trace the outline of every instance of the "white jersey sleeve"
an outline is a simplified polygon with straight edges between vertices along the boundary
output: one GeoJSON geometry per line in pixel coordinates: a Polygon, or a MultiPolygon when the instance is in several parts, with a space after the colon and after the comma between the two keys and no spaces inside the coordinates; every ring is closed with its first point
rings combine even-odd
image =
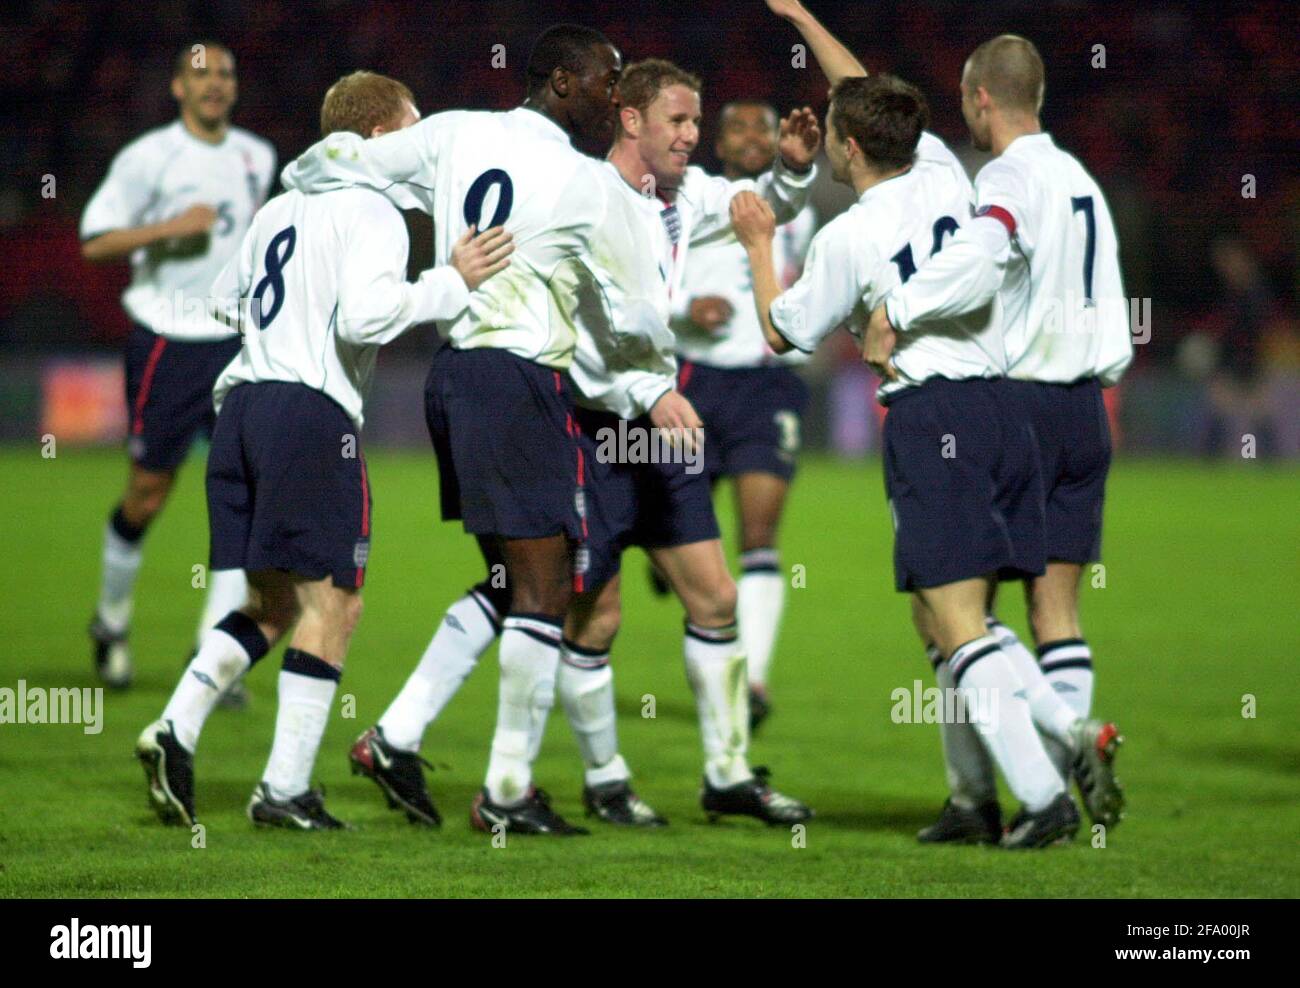
{"type": "Polygon", "coordinates": [[[144,225],[146,211],[155,198],[157,181],[160,176],[155,158],[150,152],[150,144],[144,141],[136,141],[121,150],[114,159],[106,176],[87,203],[81,218],[80,237],[84,241],[115,230],[128,229],[144,225]]]}
{"type": "Polygon", "coordinates": [[[426,212],[433,212],[432,198],[438,150],[433,131],[449,123],[454,114],[435,114],[410,127],[369,139],[342,130],[328,135],[284,167],[281,178],[285,188],[311,193],[335,190],[360,185],[383,193],[400,208],[421,208],[426,212]]]}
{"type": "Polygon", "coordinates": [[[349,227],[346,248],[347,263],[340,271],[337,325],[339,338],[358,345],[387,343],[415,324],[453,318],[468,304],[469,290],[459,273],[448,265],[425,270],[413,285],[405,280],[409,249],[407,232],[400,214],[391,205],[376,198],[367,203],[358,223],[349,227]]]}
{"type": "Polygon", "coordinates": [[[997,295],[1011,257],[1011,244],[1005,227],[999,220],[986,216],[977,216],[961,227],[939,253],[926,262],[917,274],[887,297],[885,306],[892,325],[900,332],[912,332],[974,312],[989,305],[997,295]]]}
{"type": "Polygon", "coordinates": [[[580,282],[575,285],[577,343],[570,374],[583,403],[632,419],[647,413],[664,393],[676,386],[675,338],[667,325],[668,291],[660,265],[667,251],[666,235],[655,213],[645,210],[638,194],[626,185],[613,166],[603,165],[596,168],[597,187],[587,186],[586,197],[601,200],[606,220],[597,225],[590,256],[599,260],[590,267],[591,290],[585,290],[580,282]]]}
{"type": "Polygon", "coordinates": [[[684,183],[679,201],[689,202],[693,215],[689,241],[694,245],[732,236],[730,206],[732,198],[741,191],[753,191],[760,195],[772,206],[778,225],[789,222],[806,206],[817,171],[815,164],[805,173],[796,173],[787,168],[778,156],[772,168],[755,180],[747,179],[731,180],[721,176],[711,176],[698,168],[688,169],[688,181],[684,183]]]}
{"type": "Polygon", "coordinates": [[[800,278],[771,304],[769,315],[774,329],[792,346],[806,353],[811,353],[821,341],[852,317],[871,288],[873,276],[882,263],[876,247],[872,242],[859,240],[856,227],[849,214],[845,213],[835,218],[814,236],[800,278]]]}

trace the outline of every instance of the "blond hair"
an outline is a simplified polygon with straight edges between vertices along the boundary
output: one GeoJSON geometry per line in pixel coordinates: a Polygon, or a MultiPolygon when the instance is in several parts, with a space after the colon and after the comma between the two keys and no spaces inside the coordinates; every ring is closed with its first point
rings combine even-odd
{"type": "Polygon", "coordinates": [[[1037,115],[1041,109],[1045,87],[1045,74],[1042,60],[1033,43],[1023,37],[1007,34],[992,39],[979,46],[967,61],[967,83],[971,88],[983,86],[996,104],[1007,109],[1037,115]]]}

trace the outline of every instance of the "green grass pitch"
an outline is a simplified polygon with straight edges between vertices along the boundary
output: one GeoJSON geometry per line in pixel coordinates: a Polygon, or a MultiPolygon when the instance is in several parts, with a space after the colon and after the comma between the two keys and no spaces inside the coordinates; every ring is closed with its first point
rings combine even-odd
{"type": "MultiPolygon", "coordinates": [[[[1128,739],[1119,769],[1130,796],[1128,819],[1095,848],[1085,828],[1074,846],[1018,856],[984,848],[924,848],[912,836],[938,810],[944,791],[936,726],[892,722],[890,691],[931,677],[909,624],[906,600],[892,591],[890,530],[878,462],[847,464],[809,457],[796,484],[783,535],[783,563],[805,567],[805,587],[791,589],[773,676],[774,715],[752,746],[752,761],[773,767],[774,783],[817,809],[800,848],[790,832],[745,821],[707,825],[697,805],[701,753],[682,662],[680,609],[650,596],[638,552],[627,558],[624,627],[614,652],[622,745],[642,794],[672,821],[664,832],[630,833],[599,825],[590,839],[513,839],[502,849],[468,827],[467,806],[482,780],[495,710],[496,660],[489,656],[427,737],[424,754],[439,766],[430,786],[447,822],[439,832],[415,828],[387,809],[370,781],[349,776],[345,755],[353,736],[376,719],[414,665],[445,606],[480,574],[472,541],[437,520],[433,458],[415,452],[371,457],[376,532],[361,623],[338,695],[356,699],[353,720],[337,704],[316,769],[332,810],[359,828],[341,835],[254,831],[242,812],[271,745],[278,652],[251,673],[252,707],[244,713],[214,712],[198,750],[197,798],[207,846],[195,849],[190,831],[163,828],[146,807],[142,775],[130,752],[138,731],[161,710],[190,648],[202,592],[191,588],[192,566],[207,562],[201,463],[192,458],[169,507],[148,538],[133,628],[138,683],[128,694],[107,694],[103,733],[90,736],[77,726],[0,724],[0,896],[872,896],[1294,896],[1300,893],[1300,714],[1297,547],[1300,543],[1297,469],[1250,461],[1233,465],[1121,460],[1114,469],[1107,512],[1105,587],[1085,589],[1084,616],[1099,668],[1096,709],[1119,722],[1128,739]],[[646,693],[655,696],[655,718],[641,716],[646,693]]],[[[85,631],[96,591],[101,527],[125,475],[120,453],[66,449],[45,460],[35,444],[0,450],[6,493],[5,564],[0,570],[0,686],[94,686],[85,631]]],[[[581,818],[579,763],[567,725],[557,709],[536,774],[563,813],[581,818]]],[[[1023,631],[1023,605],[1009,587],[1001,613],[1023,631]]],[[[723,526],[731,532],[730,499],[723,491],[723,526]]]]}

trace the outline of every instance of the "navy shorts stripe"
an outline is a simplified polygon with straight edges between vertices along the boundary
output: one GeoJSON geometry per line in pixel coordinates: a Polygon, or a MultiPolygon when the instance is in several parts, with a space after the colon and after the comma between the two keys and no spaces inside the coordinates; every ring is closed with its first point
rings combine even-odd
{"type": "Polygon", "coordinates": [[[126,397],[129,420],[128,450],[132,460],[147,470],[171,472],[183,462],[197,434],[210,434],[215,422],[212,392],[217,377],[239,351],[241,343],[238,337],[212,341],[170,340],[138,324],[132,327],[125,348],[125,371],[126,397]]]}

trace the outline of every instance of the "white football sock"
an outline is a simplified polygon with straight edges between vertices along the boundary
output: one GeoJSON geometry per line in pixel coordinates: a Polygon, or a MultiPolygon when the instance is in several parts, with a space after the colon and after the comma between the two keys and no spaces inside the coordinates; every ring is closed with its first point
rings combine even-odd
{"type": "Polygon", "coordinates": [[[711,785],[718,788],[730,786],[754,777],[746,759],[749,734],[746,658],[733,625],[717,629],[706,629],[687,623],[684,648],[687,677],[695,697],[705,757],[705,773],[711,785]]]}
{"type": "Polygon", "coordinates": [[[1022,692],[1023,686],[1010,660],[1001,652],[996,640],[990,634],[966,643],[955,650],[947,663],[963,699],[965,714],[975,725],[991,756],[1002,772],[1012,793],[1031,811],[1036,812],[1044,808],[1065,789],[1062,778],[1047,756],[1022,692]]]}
{"type": "Polygon", "coordinates": [[[106,527],[102,552],[102,572],[97,618],[107,630],[115,634],[121,634],[127,630],[133,608],[133,591],[142,560],[143,533],[133,541],[123,537],[114,527],[111,519],[106,527]]]}
{"type": "Polygon", "coordinates": [[[762,686],[766,685],[785,600],[785,580],[779,569],[778,557],[775,549],[766,548],[747,551],[741,555],[742,572],[738,582],[737,615],[740,639],[747,657],[748,680],[750,684],[762,686]]]}
{"type": "MultiPolygon", "coordinates": [[[[940,730],[948,784],[953,804],[962,808],[971,809],[996,800],[996,782],[993,764],[975,727],[965,718],[953,723],[945,716],[940,725],[940,730]]],[[[935,671],[937,683],[946,699],[955,688],[950,668],[942,660],[938,649],[932,646],[927,649],[927,655],[935,671]]],[[[945,701],[944,710],[949,709],[945,701]]]]}
{"type": "Polygon", "coordinates": [[[221,694],[269,650],[269,644],[255,622],[241,612],[235,611],[227,615],[212,629],[204,635],[197,653],[187,666],[162,715],[163,720],[171,720],[178,743],[193,754],[204,723],[221,694]]]}
{"type": "Polygon", "coordinates": [[[205,634],[230,612],[242,608],[246,604],[248,595],[248,585],[244,572],[240,570],[216,570],[208,572],[208,587],[203,610],[201,614],[195,642],[200,646],[205,634]]]}
{"type": "Polygon", "coordinates": [[[278,706],[273,746],[262,779],[274,800],[285,801],[301,795],[310,788],[310,777],[328,719],[341,671],[317,657],[290,647],[285,653],[284,663],[278,682],[278,706]]]}
{"type": "Polygon", "coordinates": [[[566,640],[563,644],[556,682],[558,695],[576,739],[585,768],[584,782],[589,786],[630,779],[630,773],[624,760],[618,753],[615,699],[608,653],[586,649],[566,640]]]}
{"type": "Polygon", "coordinates": [[[1034,724],[1049,737],[1067,746],[1071,743],[1069,729],[1079,716],[1074,711],[1053,688],[1044,675],[1033,655],[1010,628],[993,619],[988,625],[989,634],[996,639],[1002,652],[1010,661],[1021,682],[1034,724]]]}
{"type": "Polygon", "coordinates": [[[545,728],[546,718],[553,703],[555,678],[560,653],[561,625],[559,620],[542,616],[512,614],[505,619],[500,646],[500,679],[498,712],[485,784],[492,803],[503,806],[515,805],[527,797],[532,785],[531,764],[545,728]]]}
{"type": "Polygon", "coordinates": [[[1044,644],[1038,650],[1040,670],[1054,690],[1079,718],[1087,718],[1090,713],[1094,680],[1091,651],[1086,641],[1079,639],[1068,639],[1044,644]]]}
{"type": "MultiPolygon", "coordinates": [[[[1090,650],[1086,642],[1080,639],[1069,639],[1047,643],[1039,648],[1039,668],[1056,694],[1078,717],[1087,718],[1090,712],[1093,684],[1093,674],[1090,650]]],[[[1054,763],[1065,778],[1069,779],[1073,761],[1071,748],[1051,738],[1045,740],[1045,746],[1054,763]]]]}
{"type": "Polygon", "coordinates": [[[388,743],[401,750],[412,752],[418,751],[425,731],[451,700],[496,636],[495,611],[484,611],[492,606],[471,591],[449,607],[414,671],[378,722],[388,743]]]}

